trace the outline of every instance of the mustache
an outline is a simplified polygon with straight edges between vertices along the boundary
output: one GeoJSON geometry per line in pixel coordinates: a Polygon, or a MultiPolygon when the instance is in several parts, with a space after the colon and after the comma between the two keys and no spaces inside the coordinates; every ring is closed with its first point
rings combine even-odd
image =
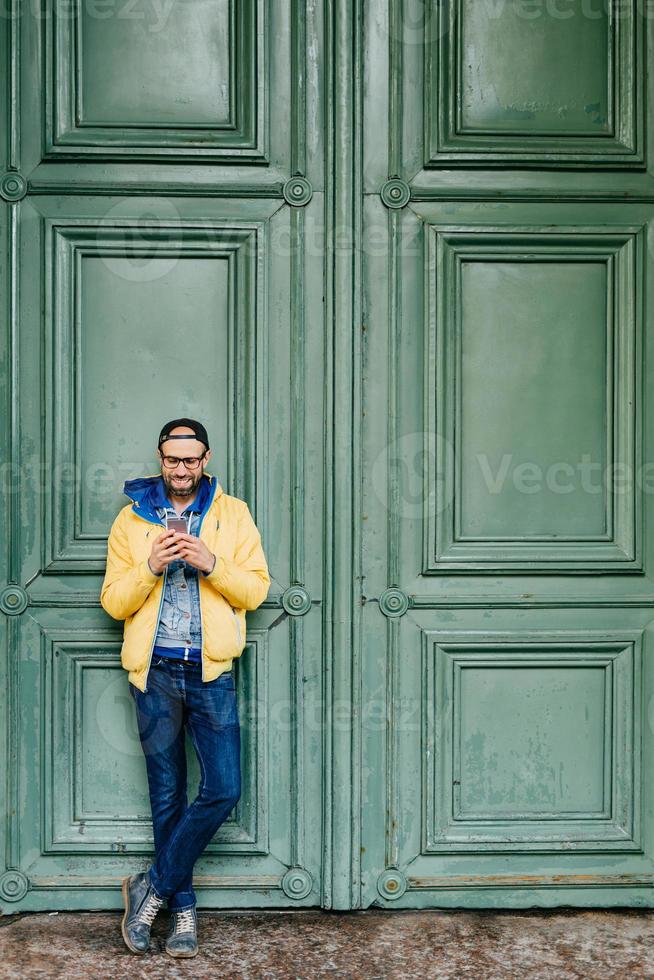
{"type": "Polygon", "coordinates": [[[198,485],[200,477],[194,478],[191,474],[184,477],[176,477],[164,475],[164,481],[165,485],[170,486],[174,486],[175,482],[180,481],[188,482],[191,489],[198,485]]]}

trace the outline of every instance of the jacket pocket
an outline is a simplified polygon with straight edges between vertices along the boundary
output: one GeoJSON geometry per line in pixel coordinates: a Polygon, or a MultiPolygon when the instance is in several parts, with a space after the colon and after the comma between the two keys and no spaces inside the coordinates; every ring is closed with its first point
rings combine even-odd
{"type": "Polygon", "coordinates": [[[120,659],[122,667],[128,670],[135,670],[139,671],[143,669],[147,663],[148,657],[148,642],[140,623],[136,621],[131,624],[130,628],[125,630],[123,643],[121,649],[120,659]]]}
{"type": "Polygon", "coordinates": [[[239,639],[239,631],[243,633],[242,624],[237,621],[237,613],[222,594],[205,590],[201,595],[202,617],[202,627],[205,640],[207,658],[213,661],[224,661],[239,655],[242,650],[242,645],[239,639]]]}

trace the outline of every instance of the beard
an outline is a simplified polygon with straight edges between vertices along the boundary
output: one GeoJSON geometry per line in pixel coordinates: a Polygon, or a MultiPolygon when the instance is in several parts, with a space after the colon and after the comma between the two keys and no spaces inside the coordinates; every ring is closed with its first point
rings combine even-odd
{"type": "Polygon", "coordinates": [[[187,473],[183,480],[188,482],[177,482],[174,476],[168,474],[162,470],[162,476],[165,487],[168,494],[180,498],[185,498],[194,495],[197,490],[203,474],[201,467],[196,474],[187,473]]]}

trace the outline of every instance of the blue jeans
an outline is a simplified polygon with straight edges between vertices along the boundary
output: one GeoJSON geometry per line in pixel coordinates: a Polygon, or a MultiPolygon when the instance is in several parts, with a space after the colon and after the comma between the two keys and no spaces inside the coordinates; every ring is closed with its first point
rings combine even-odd
{"type": "Polygon", "coordinates": [[[146,693],[129,683],[129,690],[135,702],[139,734],[146,762],[155,847],[155,860],[150,869],[151,882],[158,894],[168,900],[168,908],[173,911],[197,904],[191,880],[194,864],[239,800],[241,793],[240,755],[240,730],[233,670],[225,672],[212,681],[202,682],[201,666],[183,662],[171,662],[154,654],[151,663],[146,693]],[[184,727],[187,726],[199,761],[201,776],[198,795],[187,808],[187,775],[184,727]]]}

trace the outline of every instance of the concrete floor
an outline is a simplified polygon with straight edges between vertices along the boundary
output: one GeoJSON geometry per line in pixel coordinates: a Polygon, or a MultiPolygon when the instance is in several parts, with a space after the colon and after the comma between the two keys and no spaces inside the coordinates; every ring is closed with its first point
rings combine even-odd
{"type": "Polygon", "coordinates": [[[163,950],[167,914],[162,912],[154,923],[151,951],[140,958],[125,948],[120,931],[121,913],[28,913],[0,918],[0,978],[64,977],[68,978],[159,978],[170,977],[253,978],[305,980],[312,978],[441,978],[445,980],[505,978],[589,978],[593,980],[654,977],[654,911],[561,909],[493,912],[399,911],[371,910],[363,912],[199,912],[200,954],[192,960],[172,960],[163,950]]]}

